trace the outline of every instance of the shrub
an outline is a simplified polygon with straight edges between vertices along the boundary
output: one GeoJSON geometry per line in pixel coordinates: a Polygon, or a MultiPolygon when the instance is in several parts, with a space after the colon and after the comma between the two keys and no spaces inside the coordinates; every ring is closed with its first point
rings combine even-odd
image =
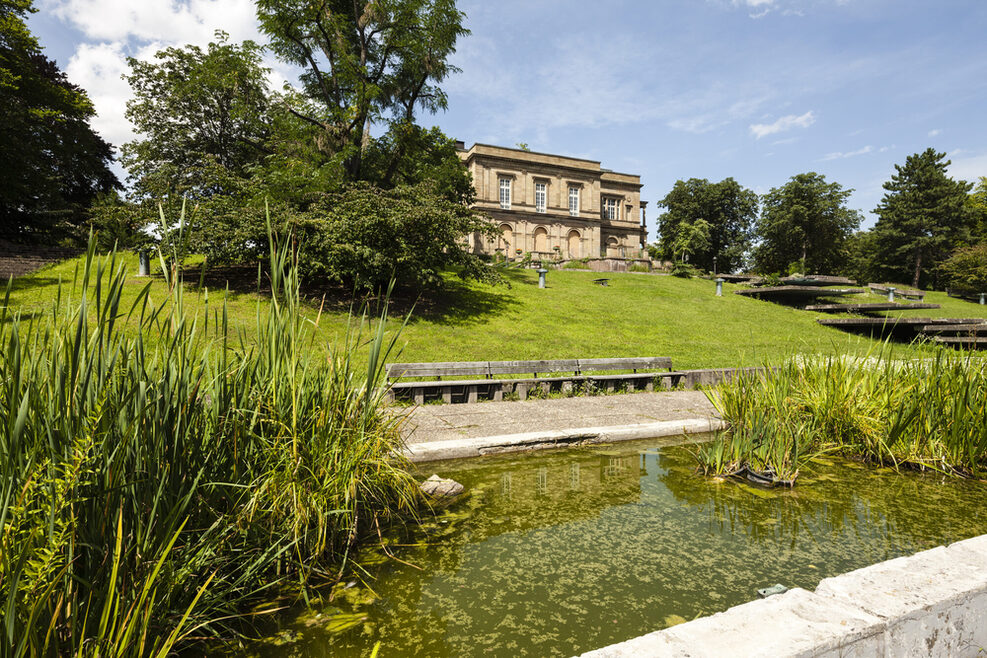
{"type": "Polygon", "coordinates": [[[947,279],[950,288],[965,293],[974,293],[987,292],[987,243],[958,249],[940,266],[947,279]]]}
{"type": "Polygon", "coordinates": [[[684,278],[690,278],[701,275],[701,271],[689,264],[682,262],[678,262],[672,267],[671,274],[674,276],[684,278]]]}

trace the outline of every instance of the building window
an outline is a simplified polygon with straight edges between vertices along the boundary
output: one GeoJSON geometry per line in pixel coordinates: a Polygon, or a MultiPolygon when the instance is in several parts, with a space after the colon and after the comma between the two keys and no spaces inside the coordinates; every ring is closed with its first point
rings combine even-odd
{"type": "Polygon", "coordinates": [[[511,179],[507,178],[499,178],[499,197],[501,209],[508,210],[511,208],[511,179]]]}
{"type": "Polygon", "coordinates": [[[568,192],[568,199],[570,216],[578,216],[579,212],[579,188],[570,186],[568,192]]]}
{"type": "Polygon", "coordinates": [[[536,212],[542,213],[546,213],[547,185],[544,183],[535,183],[535,206],[536,212]]]}
{"type": "Polygon", "coordinates": [[[620,217],[619,209],[620,209],[618,200],[613,198],[604,198],[604,218],[611,221],[618,221],[620,217]]]}

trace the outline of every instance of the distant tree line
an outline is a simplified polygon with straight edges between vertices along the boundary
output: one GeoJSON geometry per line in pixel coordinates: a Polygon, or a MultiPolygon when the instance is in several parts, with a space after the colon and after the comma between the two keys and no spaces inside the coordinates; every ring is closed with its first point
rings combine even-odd
{"type": "Polygon", "coordinates": [[[705,179],[678,180],[659,205],[665,210],[658,218],[659,239],[651,248],[654,257],[722,273],[748,269],[765,274],[808,273],[845,274],[861,280],[905,283],[915,286],[987,290],[987,178],[982,178],[975,189],[968,182],[954,180],[948,176],[946,155],[931,148],[907,157],[884,186],[886,193],[874,212],[879,219],[871,230],[860,231],[861,213],[846,206],[851,191],[815,172],[799,174],[760,197],[731,178],[715,183],[705,179]]]}

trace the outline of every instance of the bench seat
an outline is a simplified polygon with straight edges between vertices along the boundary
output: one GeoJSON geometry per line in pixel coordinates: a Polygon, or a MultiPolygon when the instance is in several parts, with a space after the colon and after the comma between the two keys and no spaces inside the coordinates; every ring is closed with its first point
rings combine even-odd
{"type": "Polygon", "coordinates": [[[547,393],[556,385],[564,392],[571,391],[574,385],[599,385],[612,392],[621,383],[633,392],[639,387],[649,391],[654,390],[655,384],[666,389],[673,388],[681,382],[684,373],[672,371],[670,357],[646,357],[641,358],[540,360],[536,361],[458,362],[422,364],[389,364],[386,370],[388,380],[413,377],[437,377],[435,381],[414,381],[392,382],[388,394],[389,400],[408,392],[416,404],[423,404],[428,396],[438,395],[445,403],[452,403],[454,395],[463,397],[465,402],[476,402],[481,393],[494,400],[502,400],[505,394],[516,393],[523,401],[532,389],[539,388],[547,393]],[[445,376],[459,376],[464,375],[484,375],[484,379],[463,379],[441,380],[445,376]],[[590,375],[586,371],[633,370],[629,373],[590,375]],[[493,375],[526,374],[536,376],[506,379],[493,376],[493,375]],[[553,373],[555,376],[537,377],[538,373],[553,373]],[[664,372],[653,368],[667,368],[664,372]],[[557,375],[561,372],[572,373],[565,375],[557,375]]]}

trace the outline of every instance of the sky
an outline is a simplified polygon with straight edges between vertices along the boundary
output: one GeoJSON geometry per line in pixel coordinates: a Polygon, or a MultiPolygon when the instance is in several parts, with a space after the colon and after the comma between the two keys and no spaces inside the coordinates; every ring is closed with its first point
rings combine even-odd
{"type": "MultiPolygon", "coordinates": [[[[974,182],[987,174],[987,0],[459,0],[471,34],[460,41],[452,62],[462,70],[442,84],[449,97],[448,110],[419,120],[469,144],[477,142],[508,146],[526,143],[532,150],[600,160],[604,168],[641,175],[652,240],[660,201],[678,179],[731,177],[760,194],[782,185],[794,174],[815,171],[853,191],[848,205],[864,213],[864,228],[873,224],[885,183],[907,156],[930,147],[949,155],[951,176],[974,182]]],[[[130,87],[122,80],[128,56],[147,59],[162,47],[192,43],[205,46],[221,28],[235,41],[252,38],[262,44],[251,0],[34,0],[39,11],[28,20],[32,30],[73,82],[87,89],[98,113],[93,127],[116,147],[134,137],[124,113],[130,87]]],[[[295,79],[296,70],[270,59],[274,87],[295,79]]]]}

